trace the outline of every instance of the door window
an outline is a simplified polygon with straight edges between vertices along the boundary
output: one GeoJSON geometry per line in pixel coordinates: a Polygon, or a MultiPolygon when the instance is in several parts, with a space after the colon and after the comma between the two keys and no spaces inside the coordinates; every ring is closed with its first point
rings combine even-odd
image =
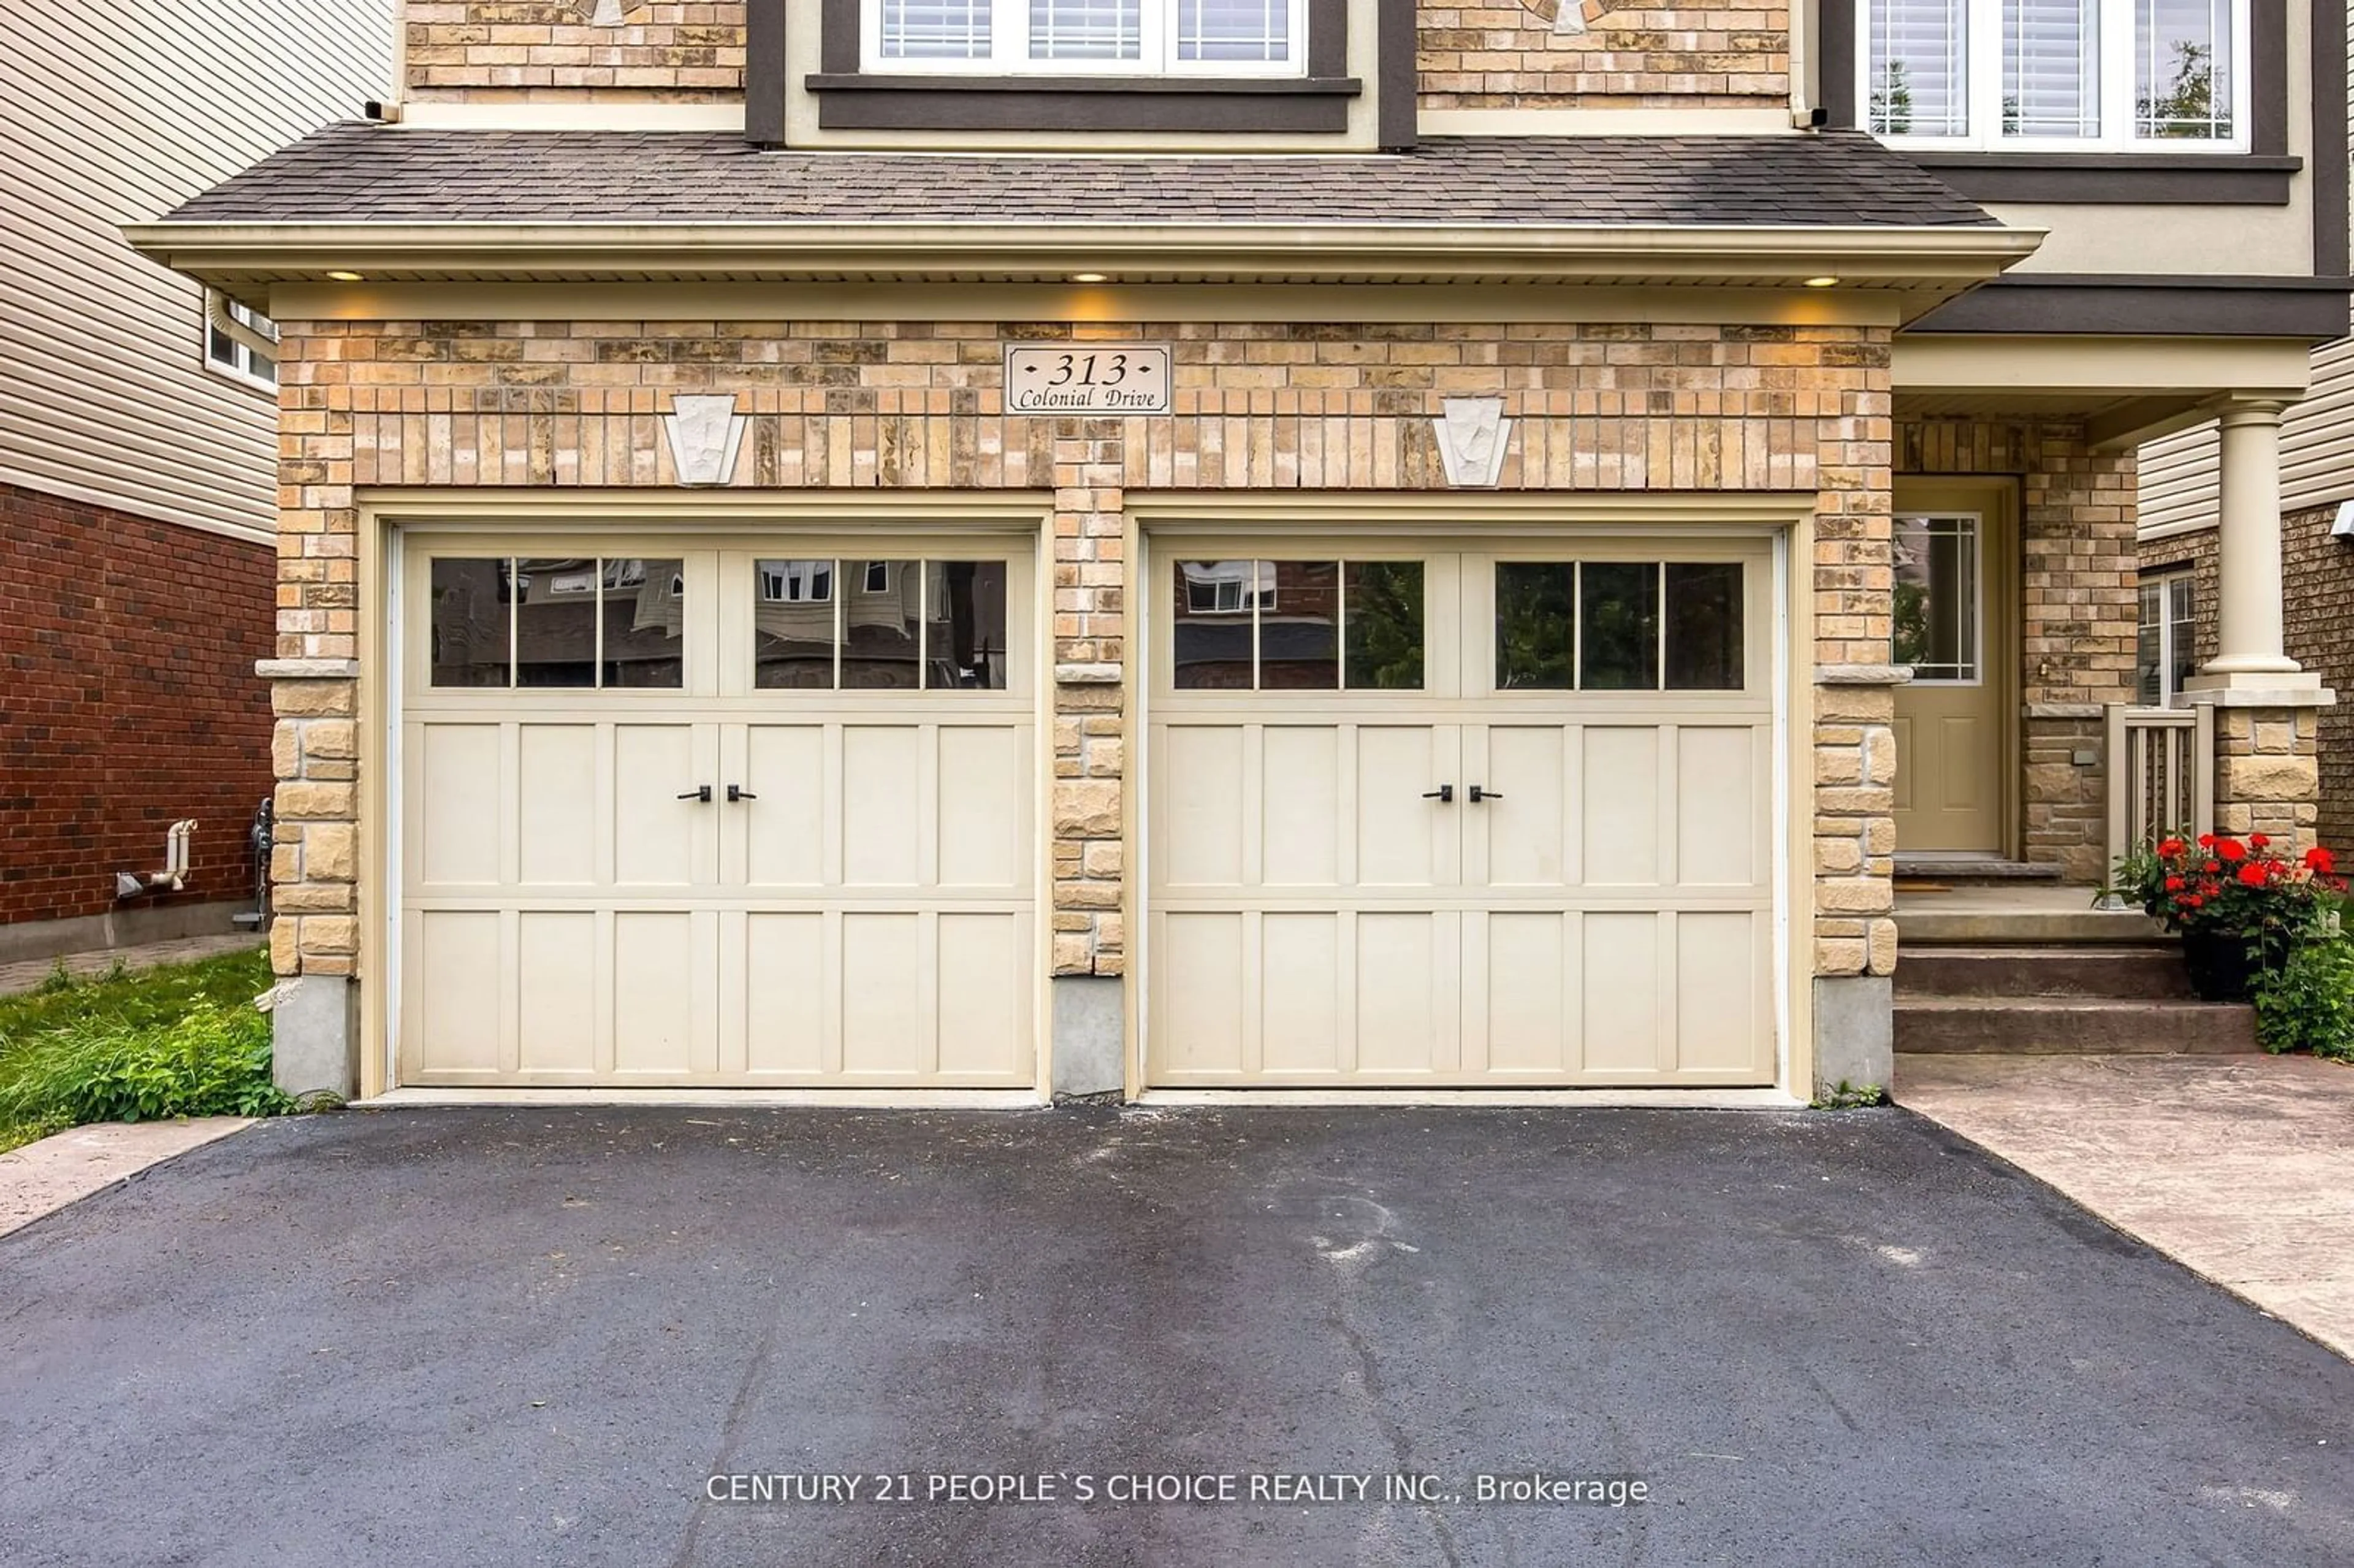
{"type": "Polygon", "coordinates": [[[1982,603],[1981,520],[1973,514],[1913,514],[1895,517],[1893,538],[1893,660],[1913,666],[1914,683],[1975,685],[1982,679],[1980,646],[1982,603]]]}
{"type": "Polygon", "coordinates": [[[762,558],[754,563],[753,685],[759,690],[1007,690],[1010,657],[1006,564],[1001,560],[907,558],[860,560],[762,558]]]}
{"type": "Polygon", "coordinates": [[[1193,560],[1174,563],[1172,638],[1174,685],[1184,690],[1421,691],[1426,678],[1426,573],[1421,560],[1193,560]]]}
{"type": "Polygon", "coordinates": [[[429,683],[436,688],[499,687],[608,689],[683,689],[684,587],[679,558],[494,557],[435,557],[429,567],[429,683]]]}
{"type": "Polygon", "coordinates": [[[1571,691],[1738,691],[1745,687],[1745,569],[1741,562],[1580,561],[1506,561],[1494,567],[1496,689],[1500,692],[1571,691]]]}

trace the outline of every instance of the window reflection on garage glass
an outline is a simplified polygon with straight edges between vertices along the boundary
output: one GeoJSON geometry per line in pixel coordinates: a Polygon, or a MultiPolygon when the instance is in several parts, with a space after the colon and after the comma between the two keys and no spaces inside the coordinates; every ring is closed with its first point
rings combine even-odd
{"type": "Polygon", "coordinates": [[[1425,579],[1422,561],[1248,560],[1181,560],[1174,564],[1172,646],[1174,686],[1187,690],[1419,691],[1425,681],[1425,579]]]}
{"type": "Polygon", "coordinates": [[[1500,562],[1495,568],[1495,681],[1498,691],[1740,690],[1745,685],[1744,566],[1737,562],[1500,562]]]}
{"type": "Polygon", "coordinates": [[[438,557],[430,565],[429,683],[436,687],[505,687],[680,690],[684,683],[684,580],[678,558],[616,557],[438,557]]]}
{"type": "Polygon", "coordinates": [[[754,563],[754,684],[758,689],[899,690],[1006,689],[1009,676],[1007,567],[1002,560],[763,558],[754,563]]]}

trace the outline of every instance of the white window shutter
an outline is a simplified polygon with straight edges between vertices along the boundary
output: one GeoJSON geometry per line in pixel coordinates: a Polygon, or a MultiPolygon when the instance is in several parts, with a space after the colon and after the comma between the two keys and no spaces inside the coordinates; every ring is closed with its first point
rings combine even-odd
{"type": "Polygon", "coordinates": [[[1292,0],[1177,0],[1177,58],[1186,61],[1234,61],[1277,62],[1290,59],[1292,0]]]}
{"type": "Polygon", "coordinates": [[[881,0],[878,53],[887,59],[987,59],[991,53],[991,0],[881,0]]]}
{"type": "Polygon", "coordinates": [[[1143,0],[1029,0],[1028,55],[1032,60],[1116,59],[1131,60],[1142,58],[1143,0]]]}
{"type": "Polygon", "coordinates": [[[2092,138],[2100,135],[2100,0],[2003,0],[2001,134],[2017,137],[2092,138]]]}

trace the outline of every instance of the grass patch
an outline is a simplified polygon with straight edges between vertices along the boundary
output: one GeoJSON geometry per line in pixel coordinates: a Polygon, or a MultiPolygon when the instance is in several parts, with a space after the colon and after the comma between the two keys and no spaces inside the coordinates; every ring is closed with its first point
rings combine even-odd
{"type": "Polygon", "coordinates": [[[186,1115],[269,1115],[292,1108],[270,1080],[270,1021],[250,1003],[273,982],[266,952],[258,950],[180,965],[76,980],[60,970],[35,991],[0,998],[0,1150],[72,1126],[105,1120],[139,1120],[186,1115]]]}

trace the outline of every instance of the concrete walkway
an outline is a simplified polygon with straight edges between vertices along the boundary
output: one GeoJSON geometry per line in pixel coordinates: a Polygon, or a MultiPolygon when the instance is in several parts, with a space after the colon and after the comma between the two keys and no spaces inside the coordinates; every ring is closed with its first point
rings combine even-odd
{"type": "Polygon", "coordinates": [[[108,973],[119,960],[130,971],[197,960],[262,947],[264,938],[251,933],[240,932],[178,939],[0,964],[0,996],[34,990],[47,980],[59,963],[78,978],[95,978],[108,973]]]}
{"type": "Polygon", "coordinates": [[[0,1152],[0,1234],[5,1234],[72,1202],[100,1192],[150,1167],[249,1126],[250,1118],[222,1117],[131,1124],[112,1123],[74,1128],[7,1152],[0,1152]]]}
{"type": "Polygon", "coordinates": [[[1914,1056],[1899,1057],[1895,1098],[2045,1181],[2113,1224],[2350,1358],[2354,1358],[2354,1067],[2304,1057],[2081,1056],[1914,1056]]]}

